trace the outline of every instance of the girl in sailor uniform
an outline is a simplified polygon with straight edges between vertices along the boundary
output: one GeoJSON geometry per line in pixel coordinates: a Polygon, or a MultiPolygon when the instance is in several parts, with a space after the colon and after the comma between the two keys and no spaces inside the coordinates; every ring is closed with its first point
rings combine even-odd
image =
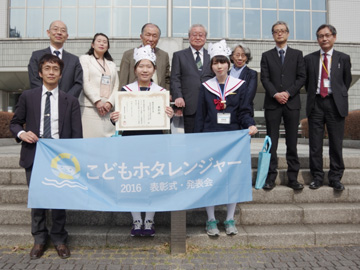
{"type": "MultiPolygon", "coordinates": [[[[135,92],[138,91],[167,91],[167,90],[152,82],[151,78],[155,72],[156,66],[155,62],[156,60],[156,56],[152,51],[150,45],[134,49],[134,54],[135,64],[134,69],[137,80],[134,82],[123,87],[121,91],[135,92]]],[[[155,212],[146,212],[145,217],[145,223],[141,216],[141,212],[131,212],[133,219],[133,225],[131,231],[131,236],[155,236],[154,219],[155,212]]],[[[156,134],[160,134],[164,133],[160,130],[144,130],[140,131],[123,131],[121,136],[137,135],[156,134]]],[[[111,122],[115,123],[119,118],[119,112],[117,111],[110,114],[111,122]]],[[[171,107],[167,107],[165,111],[169,118],[173,118],[174,112],[171,107]]]]}
{"type": "MultiPolygon", "coordinates": [[[[249,128],[249,135],[253,135],[257,133],[257,129],[252,114],[252,108],[246,97],[245,81],[228,75],[230,67],[230,61],[229,56],[231,52],[224,39],[219,42],[214,44],[210,43],[208,49],[211,60],[211,69],[217,76],[203,83],[200,89],[197,111],[195,121],[195,132],[212,132],[238,130],[244,128],[249,128]]],[[[208,219],[206,226],[206,231],[209,236],[219,236],[219,231],[216,224],[220,221],[215,219],[215,206],[210,206],[206,208],[208,219]]],[[[235,224],[234,218],[236,203],[227,204],[227,217],[224,223],[227,235],[238,234],[235,224]]]]}

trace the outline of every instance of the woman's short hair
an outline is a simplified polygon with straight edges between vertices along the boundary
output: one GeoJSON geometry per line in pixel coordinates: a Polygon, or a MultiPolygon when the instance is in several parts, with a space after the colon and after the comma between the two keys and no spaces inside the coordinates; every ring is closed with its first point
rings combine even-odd
{"type": "Polygon", "coordinates": [[[232,53],[230,59],[231,63],[234,63],[232,59],[234,53],[237,48],[242,48],[247,58],[246,64],[248,64],[253,58],[251,54],[251,51],[249,47],[243,43],[240,43],[236,45],[232,51],[232,53]]]}

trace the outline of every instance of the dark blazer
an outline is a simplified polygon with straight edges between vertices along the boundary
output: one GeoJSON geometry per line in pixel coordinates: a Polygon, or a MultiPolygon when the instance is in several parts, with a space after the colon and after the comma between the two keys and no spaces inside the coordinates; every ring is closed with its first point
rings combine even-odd
{"type": "MultiPolygon", "coordinates": [[[[14,115],[10,123],[10,129],[17,142],[21,141],[16,135],[22,130],[31,131],[39,137],[40,128],[41,106],[41,101],[42,87],[38,87],[33,89],[24,91],[20,97],[15,109],[14,115]],[[26,125],[24,130],[24,124],[26,125]]],[[[59,91],[59,138],[82,138],[82,129],[80,108],[78,100],[74,97],[64,92],[59,91]]],[[[35,154],[36,144],[30,144],[22,141],[22,145],[20,157],[20,166],[27,168],[32,166],[35,154]]]]}
{"type": "Polygon", "coordinates": [[[248,102],[251,106],[252,110],[252,118],[254,115],[254,103],[253,101],[256,94],[258,84],[257,77],[257,73],[256,71],[249,68],[247,67],[249,66],[245,66],[240,75],[239,78],[240,79],[245,81],[246,94],[246,98],[248,102]]]}
{"type": "MultiPolygon", "coordinates": [[[[158,82],[157,84],[166,89],[169,90],[170,86],[170,68],[169,57],[168,53],[158,48],[155,48],[156,62],[156,69],[158,82]]],[[[122,57],[120,65],[119,87],[120,89],[126,85],[135,82],[136,78],[134,71],[135,61],[133,57],[134,49],[129,50],[125,51],[122,57]]]]}
{"type": "Polygon", "coordinates": [[[181,96],[185,101],[184,115],[192,115],[196,113],[198,102],[199,90],[202,82],[204,82],[214,77],[214,73],[211,71],[210,62],[210,57],[206,49],[204,47],[203,64],[203,70],[199,72],[194,59],[191,48],[189,48],[176,52],[173,55],[171,71],[171,80],[170,89],[173,101],[181,96]]]}
{"type": "Polygon", "coordinates": [[[237,90],[233,92],[235,94],[228,95],[226,98],[226,109],[221,111],[217,110],[213,100],[219,97],[209,91],[201,84],[200,91],[198,101],[198,108],[196,113],[195,122],[195,127],[194,132],[204,132],[225,131],[238,130],[243,128],[247,128],[252,125],[256,125],[251,115],[251,106],[248,102],[246,97],[247,93],[246,92],[247,90],[245,84],[242,84],[237,90]],[[230,124],[217,124],[217,114],[220,112],[230,113],[230,124]]]}
{"type": "Polygon", "coordinates": [[[288,46],[286,52],[284,64],[282,65],[276,48],[270,50],[262,54],[261,63],[261,81],[265,89],[264,109],[274,109],[281,106],[273,97],[276,93],[286,91],[290,94],[290,96],[286,105],[289,109],[300,109],[301,107],[300,97],[299,93],[301,88],[304,84],[306,79],[305,69],[305,65],[302,52],[298,50],[293,49],[288,46]]]}
{"type": "MultiPolygon", "coordinates": [[[[335,104],[340,116],[344,117],[348,115],[348,92],[352,80],[351,69],[351,65],[350,56],[341,52],[334,50],[332,56],[330,77],[332,93],[335,104]]],[[[305,86],[307,93],[307,105],[306,109],[307,117],[311,114],[315,101],[318,82],[319,74],[320,51],[316,51],[306,56],[305,55],[306,71],[307,76],[305,86]]]]}
{"type": "MultiPolygon", "coordinates": [[[[83,73],[81,65],[78,57],[64,50],[63,49],[63,54],[62,59],[64,63],[64,67],[61,78],[59,82],[59,88],[65,92],[69,94],[78,98],[82,89],[83,77],[83,73]]],[[[36,51],[33,52],[28,65],[28,72],[30,84],[30,88],[34,88],[42,86],[42,81],[39,75],[38,68],[39,62],[41,58],[44,54],[51,54],[51,50],[49,46],[48,48],[36,51]]]]}

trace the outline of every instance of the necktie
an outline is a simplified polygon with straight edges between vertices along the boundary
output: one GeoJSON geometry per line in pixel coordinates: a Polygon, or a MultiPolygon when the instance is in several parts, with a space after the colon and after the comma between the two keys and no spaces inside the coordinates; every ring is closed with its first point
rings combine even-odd
{"type": "Polygon", "coordinates": [[[51,138],[51,122],[50,105],[50,97],[52,94],[53,93],[49,92],[50,91],[46,92],[47,97],[46,98],[44,114],[44,123],[43,138],[51,138]]]}
{"type": "Polygon", "coordinates": [[[201,71],[203,66],[201,60],[199,51],[196,51],[196,56],[197,54],[195,61],[196,61],[196,65],[199,71],[201,71]]]}
{"type": "Polygon", "coordinates": [[[282,65],[284,62],[284,55],[285,51],[281,49],[282,50],[279,50],[280,58],[282,65]]]}
{"type": "Polygon", "coordinates": [[[60,51],[55,50],[54,53],[58,58],[60,54],[60,51]]]}
{"type": "Polygon", "coordinates": [[[328,54],[324,53],[323,56],[324,59],[322,63],[321,77],[320,88],[320,94],[322,97],[326,97],[328,94],[328,88],[324,86],[324,80],[327,79],[328,79],[328,75],[327,68],[328,64],[327,55],[328,54]]]}

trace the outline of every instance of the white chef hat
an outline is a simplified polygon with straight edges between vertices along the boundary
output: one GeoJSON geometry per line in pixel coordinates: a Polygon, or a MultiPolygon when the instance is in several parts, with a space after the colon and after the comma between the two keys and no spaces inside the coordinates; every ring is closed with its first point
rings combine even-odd
{"type": "Polygon", "coordinates": [[[133,57],[135,61],[135,64],[139,62],[140,60],[147,59],[151,61],[155,66],[156,64],[156,56],[152,49],[150,45],[145,45],[147,46],[144,46],[137,48],[134,49],[134,53],[133,57]]]}
{"type": "Polygon", "coordinates": [[[220,42],[214,43],[209,43],[208,48],[208,52],[210,56],[211,59],[215,56],[219,55],[226,56],[228,59],[231,54],[232,51],[231,50],[227,45],[225,40],[221,40],[220,42]]]}

